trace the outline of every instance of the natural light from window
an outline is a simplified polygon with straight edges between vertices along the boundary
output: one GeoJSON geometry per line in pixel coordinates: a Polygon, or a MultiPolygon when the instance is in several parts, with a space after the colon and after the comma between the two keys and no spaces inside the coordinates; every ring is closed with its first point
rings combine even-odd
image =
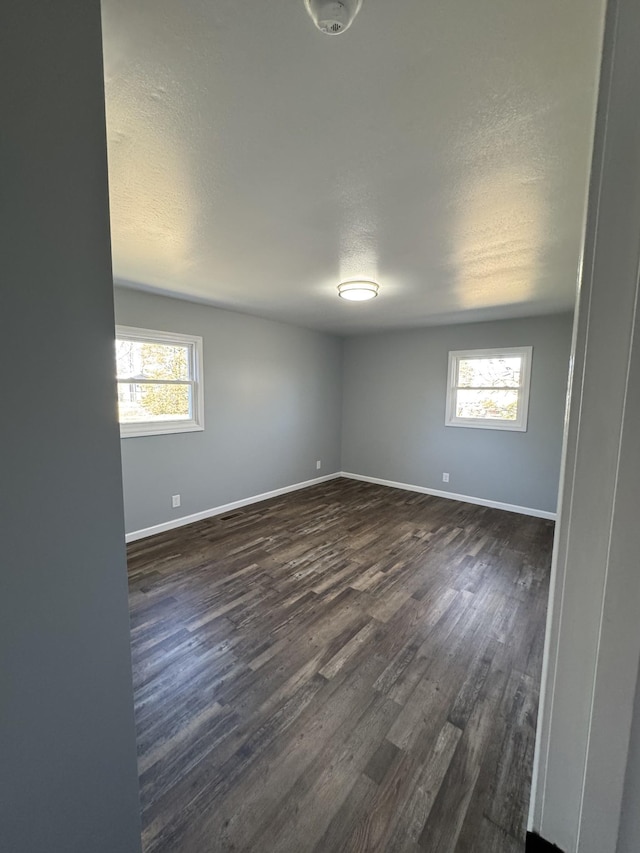
{"type": "Polygon", "coordinates": [[[143,435],[202,430],[202,401],[201,362],[202,338],[120,326],[116,329],[116,359],[119,417],[122,436],[143,435]]]}
{"type": "Polygon", "coordinates": [[[510,349],[455,351],[449,353],[449,377],[446,408],[446,425],[525,431],[527,426],[530,375],[532,347],[519,347],[510,349]]]}

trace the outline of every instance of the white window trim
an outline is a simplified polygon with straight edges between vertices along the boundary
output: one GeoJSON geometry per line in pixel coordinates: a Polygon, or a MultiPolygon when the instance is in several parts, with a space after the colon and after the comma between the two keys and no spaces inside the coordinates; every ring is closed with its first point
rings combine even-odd
{"type": "MultiPolygon", "coordinates": [[[[178,344],[189,345],[191,354],[191,379],[187,381],[192,387],[193,416],[189,421],[182,420],[155,422],[120,423],[121,438],[125,438],[191,432],[204,430],[204,394],[203,371],[203,337],[128,326],[116,325],[116,339],[142,341],[150,343],[178,344]]],[[[178,380],[154,380],[153,384],[188,384],[178,380]]],[[[125,382],[121,379],[116,382],[125,382]]]]}
{"type": "Polygon", "coordinates": [[[450,351],[449,356],[445,422],[445,426],[514,431],[527,431],[532,357],[532,346],[523,347],[498,348],[474,350],[450,351]],[[473,418],[463,418],[456,416],[456,392],[458,388],[457,381],[459,360],[466,358],[508,358],[511,357],[522,357],[522,366],[518,413],[518,418],[514,421],[473,418]]]}

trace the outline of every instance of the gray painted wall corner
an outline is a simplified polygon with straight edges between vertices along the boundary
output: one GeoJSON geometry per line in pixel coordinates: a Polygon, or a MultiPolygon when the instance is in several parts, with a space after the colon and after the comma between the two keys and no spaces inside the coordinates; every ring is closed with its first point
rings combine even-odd
{"type": "Polygon", "coordinates": [[[344,471],[554,513],[556,508],[573,317],[567,314],[524,319],[454,325],[350,337],[344,343],[342,467],[344,471]],[[444,426],[448,351],[519,345],[534,346],[528,430],[524,433],[471,429],[444,426]],[[449,484],[443,484],[442,472],[450,473],[449,484]]]}
{"type": "Polygon", "coordinates": [[[1,418],[3,502],[0,518],[2,548],[0,642],[2,697],[0,704],[0,850],[15,853],[137,853],[141,848],[125,556],[123,544],[122,494],[113,373],[113,317],[99,0],[76,0],[63,4],[29,0],[10,0],[2,6],[3,151],[7,167],[0,202],[3,208],[3,302],[0,316],[3,363],[20,374],[12,385],[11,416],[1,418]]]}
{"type": "Polygon", "coordinates": [[[204,338],[205,430],[201,432],[122,439],[126,528],[128,533],[340,471],[342,384],[342,339],[290,325],[173,298],[116,287],[116,317],[119,324],[199,335],[204,338]],[[181,494],[181,508],[171,509],[170,495],[181,494]],[[316,469],[316,461],[321,460],[321,470],[316,469]]]}

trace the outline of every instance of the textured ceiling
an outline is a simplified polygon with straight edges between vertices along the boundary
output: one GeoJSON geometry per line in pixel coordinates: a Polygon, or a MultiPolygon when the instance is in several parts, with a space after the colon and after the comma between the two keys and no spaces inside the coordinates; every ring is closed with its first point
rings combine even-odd
{"type": "Polygon", "coordinates": [[[103,15],[114,276],[116,281],[338,333],[560,311],[573,306],[589,167],[603,0],[366,0],[348,33],[325,36],[314,27],[301,0],[103,0],[103,15]],[[381,295],[370,303],[346,303],[336,297],[339,280],[356,276],[375,278],[381,295]]]}

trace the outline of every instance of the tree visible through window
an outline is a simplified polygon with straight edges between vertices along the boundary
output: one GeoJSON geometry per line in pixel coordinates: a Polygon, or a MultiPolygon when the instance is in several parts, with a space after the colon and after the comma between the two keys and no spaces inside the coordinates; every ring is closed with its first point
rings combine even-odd
{"type": "Polygon", "coordinates": [[[116,357],[119,414],[122,436],[154,434],[202,429],[201,370],[201,338],[127,327],[117,327],[116,357]]]}
{"type": "Polygon", "coordinates": [[[527,428],[529,385],[532,347],[520,347],[513,349],[458,351],[449,353],[449,380],[447,396],[446,424],[450,426],[465,426],[523,431],[527,428]]]}

